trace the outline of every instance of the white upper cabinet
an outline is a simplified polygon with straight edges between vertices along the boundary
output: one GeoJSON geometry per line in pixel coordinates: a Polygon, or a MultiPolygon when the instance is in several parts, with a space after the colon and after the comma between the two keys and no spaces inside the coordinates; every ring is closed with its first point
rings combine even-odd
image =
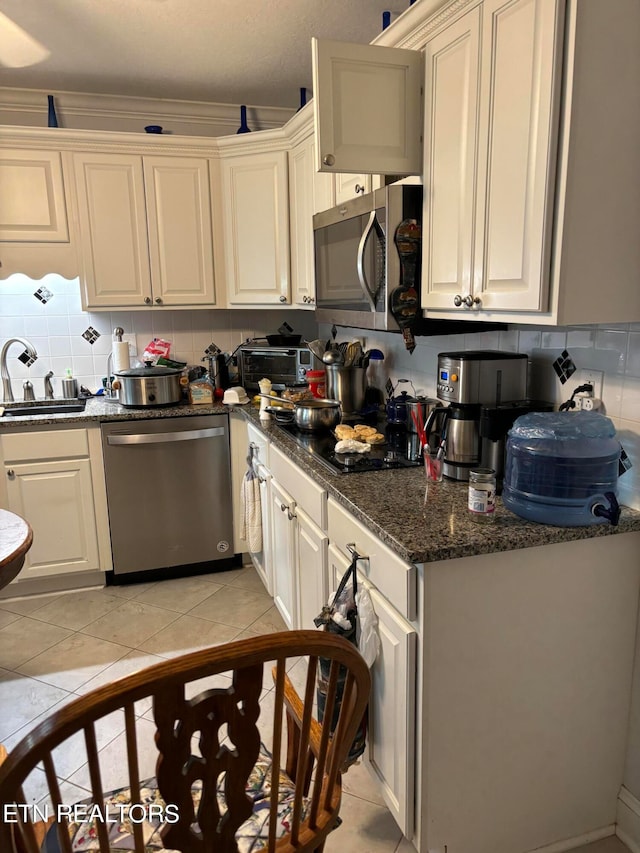
{"type": "Polygon", "coordinates": [[[421,113],[422,54],[415,51],[312,39],[314,110],[317,139],[317,170],[363,174],[417,175],[422,171],[421,113]]]}
{"type": "Polygon", "coordinates": [[[61,153],[53,151],[28,151],[12,149],[0,149],[0,240],[22,242],[69,242],[69,235],[62,170],[61,153]]]}
{"type": "Polygon", "coordinates": [[[36,147],[30,148],[19,139],[10,139],[0,147],[0,278],[5,278],[15,273],[22,273],[37,280],[51,271],[69,278],[74,278],[79,272],[74,246],[71,240],[67,210],[67,195],[61,152],[36,147]]]}
{"type": "Polygon", "coordinates": [[[548,277],[543,274],[549,264],[551,215],[555,155],[554,130],[556,126],[558,81],[553,72],[557,45],[562,36],[562,21],[554,4],[544,0],[486,0],[433,39],[426,47],[425,178],[424,231],[428,249],[423,270],[423,307],[464,311],[544,311],[548,304],[548,277]]]}
{"type": "Polygon", "coordinates": [[[313,240],[314,186],[314,143],[313,136],[309,136],[294,146],[289,153],[289,186],[291,266],[292,301],[294,305],[313,306],[315,302],[314,252],[313,240]]]}
{"type": "Polygon", "coordinates": [[[215,301],[213,271],[213,244],[207,159],[125,154],[81,152],[73,154],[79,225],[84,308],[88,309],[123,307],[213,305],[215,301]]]}
{"type": "Polygon", "coordinates": [[[432,35],[425,47],[425,148],[422,304],[431,318],[558,324],[638,321],[640,317],[640,253],[637,236],[624,225],[640,216],[640,179],[637,154],[640,143],[640,100],[637,96],[637,80],[640,73],[640,6],[632,0],[623,0],[614,13],[604,0],[582,3],[571,0],[486,0],[432,35]]]}
{"type": "Polygon", "coordinates": [[[221,211],[224,240],[224,257],[228,305],[237,306],[290,303],[289,271],[289,211],[287,161],[286,145],[283,150],[261,151],[256,145],[256,151],[240,154],[225,153],[220,162],[222,180],[221,211]]]}

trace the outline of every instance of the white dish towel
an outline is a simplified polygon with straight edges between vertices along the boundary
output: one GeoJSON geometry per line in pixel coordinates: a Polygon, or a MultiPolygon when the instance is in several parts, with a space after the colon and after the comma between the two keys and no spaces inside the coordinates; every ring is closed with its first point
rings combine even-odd
{"type": "Polygon", "coordinates": [[[259,479],[253,467],[253,448],[250,447],[247,459],[248,467],[242,482],[241,491],[242,515],[241,536],[248,544],[250,553],[258,553],[262,551],[262,526],[260,484],[259,479]]]}

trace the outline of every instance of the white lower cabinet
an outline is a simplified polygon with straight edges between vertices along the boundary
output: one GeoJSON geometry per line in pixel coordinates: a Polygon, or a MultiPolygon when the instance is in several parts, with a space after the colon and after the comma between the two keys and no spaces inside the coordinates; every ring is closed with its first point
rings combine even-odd
{"type": "Polygon", "coordinates": [[[295,501],[280,485],[276,480],[272,478],[270,492],[272,548],[273,574],[273,592],[274,602],[289,629],[295,629],[298,623],[297,606],[297,594],[295,572],[295,501]]]}
{"type": "Polygon", "coordinates": [[[302,629],[314,629],[314,619],[320,612],[327,599],[327,560],[328,536],[311,519],[299,505],[296,509],[296,530],[295,541],[297,570],[296,575],[298,594],[298,627],[302,629]]]}
{"type": "Polygon", "coordinates": [[[271,475],[267,468],[259,462],[254,468],[260,484],[260,500],[262,535],[262,551],[251,554],[254,566],[269,594],[273,594],[273,567],[271,537],[271,500],[270,496],[271,490],[271,475]]]}
{"type": "MultiPolygon", "coordinates": [[[[377,659],[372,668],[372,689],[369,707],[367,762],[380,783],[382,795],[392,815],[405,836],[411,839],[414,829],[415,808],[414,797],[416,768],[415,764],[417,639],[417,632],[358,571],[358,581],[369,590],[378,622],[380,649],[377,659]]],[[[328,548],[330,590],[334,592],[350,563],[350,559],[331,543],[328,548]]]]}
{"type": "Polygon", "coordinates": [[[79,572],[100,572],[110,568],[108,540],[108,526],[98,431],[82,428],[40,432],[18,431],[0,436],[5,487],[0,493],[0,500],[12,511],[26,519],[34,531],[33,545],[27,554],[24,566],[14,584],[18,586],[26,581],[79,572]]]}

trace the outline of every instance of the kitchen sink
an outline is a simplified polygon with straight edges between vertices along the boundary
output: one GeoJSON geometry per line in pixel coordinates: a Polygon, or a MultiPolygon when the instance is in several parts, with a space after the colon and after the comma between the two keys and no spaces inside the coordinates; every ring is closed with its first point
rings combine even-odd
{"type": "Polygon", "coordinates": [[[53,414],[78,413],[85,410],[86,400],[75,402],[51,401],[38,401],[35,405],[15,406],[6,406],[4,413],[4,417],[19,417],[36,415],[53,414]]]}

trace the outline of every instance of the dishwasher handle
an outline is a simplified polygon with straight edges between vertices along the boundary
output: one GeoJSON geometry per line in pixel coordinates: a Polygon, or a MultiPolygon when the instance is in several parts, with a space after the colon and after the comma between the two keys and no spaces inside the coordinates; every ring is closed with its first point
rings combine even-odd
{"type": "Polygon", "coordinates": [[[107,436],[107,444],[112,445],[136,445],[156,443],[166,443],[180,441],[186,441],[221,436],[225,435],[225,427],[210,428],[159,433],[112,434],[107,436]]]}

